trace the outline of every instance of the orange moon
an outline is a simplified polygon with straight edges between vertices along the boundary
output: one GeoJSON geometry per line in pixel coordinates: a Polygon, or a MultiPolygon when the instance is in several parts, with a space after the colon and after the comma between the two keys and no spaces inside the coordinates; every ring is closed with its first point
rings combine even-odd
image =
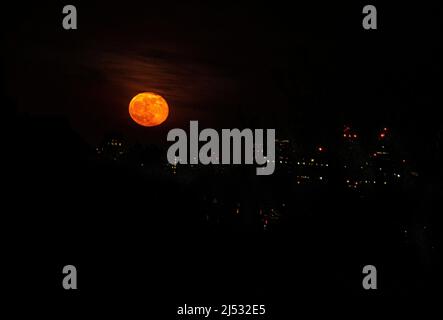
{"type": "Polygon", "coordinates": [[[167,118],[169,113],[169,108],[167,103],[165,99],[159,95],[154,93],[149,92],[145,92],[135,95],[137,96],[133,97],[129,104],[129,113],[132,119],[138,124],[143,126],[150,127],[159,125],[164,122],[167,118]]]}

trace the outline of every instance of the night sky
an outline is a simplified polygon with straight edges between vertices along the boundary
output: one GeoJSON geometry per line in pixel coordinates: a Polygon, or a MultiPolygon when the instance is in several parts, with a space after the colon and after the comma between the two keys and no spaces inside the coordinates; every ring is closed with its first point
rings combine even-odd
{"type": "Polygon", "coordinates": [[[215,3],[211,5],[197,2],[154,4],[148,0],[134,3],[83,3],[79,8],[79,30],[66,31],[61,28],[61,9],[52,3],[46,5],[16,6],[8,11],[6,22],[13,20],[17,23],[6,25],[6,49],[3,53],[7,80],[7,93],[18,105],[19,110],[33,114],[56,114],[68,118],[74,128],[90,143],[97,143],[106,132],[117,131],[142,142],[157,142],[173,127],[187,127],[190,120],[199,120],[202,127],[274,127],[284,136],[321,139],[346,123],[354,125],[363,131],[393,124],[408,141],[419,141],[435,128],[434,106],[442,103],[436,80],[441,72],[439,32],[441,25],[438,15],[438,8],[420,7],[380,7],[380,29],[370,34],[361,28],[361,5],[298,5],[294,7],[283,3],[252,2],[240,4],[215,3]],[[127,110],[129,100],[140,91],[152,91],[163,95],[170,104],[171,114],[164,126],[147,130],[139,127],[130,120],[127,110]]]}

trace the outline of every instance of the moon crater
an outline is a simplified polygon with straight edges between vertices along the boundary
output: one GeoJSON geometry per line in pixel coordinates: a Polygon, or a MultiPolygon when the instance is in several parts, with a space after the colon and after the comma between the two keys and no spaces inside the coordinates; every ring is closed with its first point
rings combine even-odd
{"type": "Polygon", "coordinates": [[[130,102],[129,107],[129,113],[132,119],[138,124],[143,126],[150,127],[159,125],[165,121],[168,117],[169,109],[168,105],[165,99],[159,95],[154,93],[149,92],[145,92],[136,95],[130,102]]]}

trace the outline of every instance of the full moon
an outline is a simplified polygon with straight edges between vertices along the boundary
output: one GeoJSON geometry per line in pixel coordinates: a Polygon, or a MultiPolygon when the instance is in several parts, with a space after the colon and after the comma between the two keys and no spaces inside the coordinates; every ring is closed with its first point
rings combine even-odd
{"type": "Polygon", "coordinates": [[[133,97],[129,104],[129,113],[131,117],[137,124],[148,127],[160,125],[162,123],[167,119],[169,111],[168,105],[165,99],[159,95],[154,93],[149,92],[145,92],[135,95],[137,96],[133,97]]]}

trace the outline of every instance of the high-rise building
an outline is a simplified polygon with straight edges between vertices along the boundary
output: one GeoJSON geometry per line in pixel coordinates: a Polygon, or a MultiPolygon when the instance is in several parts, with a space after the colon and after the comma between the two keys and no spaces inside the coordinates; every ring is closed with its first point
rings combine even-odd
{"type": "Polygon", "coordinates": [[[396,184],[402,181],[402,164],[403,160],[397,158],[394,153],[393,144],[393,140],[390,128],[385,127],[378,131],[376,147],[374,151],[371,156],[375,175],[376,182],[381,185],[387,185],[396,184]]]}
{"type": "Polygon", "coordinates": [[[96,154],[102,159],[110,160],[114,161],[118,161],[123,159],[127,152],[127,146],[123,139],[115,135],[110,135],[104,139],[100,145],[96,147],[96,154]]]}

